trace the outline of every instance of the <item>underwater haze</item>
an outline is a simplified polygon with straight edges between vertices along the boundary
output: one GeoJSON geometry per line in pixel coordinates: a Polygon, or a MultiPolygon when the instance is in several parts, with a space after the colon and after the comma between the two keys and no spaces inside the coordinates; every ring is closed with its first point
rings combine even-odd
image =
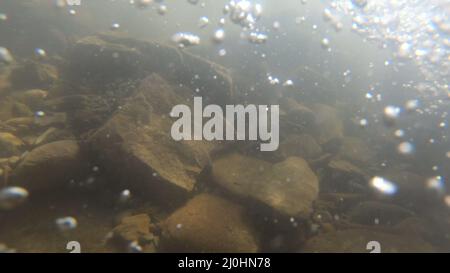
{"type": "Polygon", "coordinates": [[[0,253],[82,252],[157,253],[178,252],[199,253],[450,252],[450,192],[446,183],[450,176],[450,87],[450,1],[446,0],[27,0],[1,0],[0,5],[0,253]]]}

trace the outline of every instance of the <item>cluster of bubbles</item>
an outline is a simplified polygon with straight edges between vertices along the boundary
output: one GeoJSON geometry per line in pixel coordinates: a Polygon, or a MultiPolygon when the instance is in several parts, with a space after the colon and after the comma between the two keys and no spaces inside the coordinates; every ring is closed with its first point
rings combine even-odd
{"type": "Polygon", "coordinates": [[[200,43],[200,37],[194,34],[185,32],[178,32],[172,36],[172,41],[182,48],[195,45],[199,45],[200,43]]]}
{"type": "MultiPolygon", "coordinates": [[[[212,41],[218,44],[222,43],[225,39],[225,32],[224,27],[227,20],[236,25],[242,28],[241,38],[248,40],[248,42],[255,44],[264,44],[268,40],[268,36],[260,31],[256,26],[256,24],[261,17],[262,13],[262,6],[261,4],[246,0],[231,0],[223,7],[223,14],[228,17],[223,17],[219,19],[218,24],[219,28],[214,31],[212,35],[212,41]]],[[[182,47],[198,45],[200,44],[200,37],[195,34],[187,32],[179,32],[172,36],[172,41],[182,47]]],[[[201,30],[210,24],[210,19],[206,16],[201,16],[198,21],[198,26],[201,30]]],[[[221,57],[225,55],[227,51],[221,50],[219,52],[221,57]]],[[[279,28],[279,25],[274,24],[274,28],[279,28]]],[[[197,4],[197,0],[193,3],[189,1],[192,4],[197,4]]]]}
{"type": "Polygon", "coordinates": [[[353,0],[340,1],[333,0],[324,12],[324,18],[335,23],[339,21],[339,16],[352,17],[352,22],[351,26],[352,30],[366,38],[379,43],[384,48],[392,48],[395,53],[396,60],[400,63],[411,61],[415,63],[422,72],[429,83],[426,89],[450,92],[447,78],[450,71],[450,5],[448,1],[440,0],[353,0]]]}

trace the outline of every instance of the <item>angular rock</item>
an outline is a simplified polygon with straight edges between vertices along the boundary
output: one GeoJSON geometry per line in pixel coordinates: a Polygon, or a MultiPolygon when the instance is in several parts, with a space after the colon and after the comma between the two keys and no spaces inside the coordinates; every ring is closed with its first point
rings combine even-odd
{"type": "Polygon", "coordinates": [[[138,215],[130,216],[122,218],[121,222],[112,231],[112,235],[111,239],[120,249],[124,251],[128,251],[129,244],[135,242],[143,248],[143,252],[154,253],[156,249],[158,242],[158,238],[151,233],[152,227],[149,216],[146,214],[140,214],[138,215]]]}
{"type": "Polygon", "coordinates": [[[219,253],[254,252],[258,252],[259,248],[257,240],[254,236],[255,232],[248,224],[243,208],[220,197],[208,194],[202,194],[193,198],[183,207],[177,210],[165,220],[162,226],[163,232],[161,243],[164,251],[177,252],[215,252],[219,253]]]}
{"type": "Polygon", "coordinates": [[[174,201],[178,197],[185,198],[194,188],[196,178],[209,162],[209,153],[212,143],[204,141],[174,141],[170,134],[172,123],[169,114],[173,106],[180,104],[189,104],[189,98],[193,95],[190,90],[169,85],[165,80],[155,74],[144,80],[134,96],[128,99],[126,104],[102,127],[89,138],[90,146],[95,153],[99,155],[100,161],[110,170],[116,171],[116,177],[121,177],[133,186],[146,190],[155,198],[167,204],[174,201]]]}
{"type": "Polygon", "coordinates": [[[326,175],[323,180],[322,184],[326,187],[328,191],[335,192],[342,192],[353,193],[357,192],[361,193],[368,192],[367,181],[369,181],[370,177],[366,172],[358,167],[347,161],[338,159],[332,159],[328,164],[326,171],[326,175]]]}
{"type": "Polygon", "coordinates": [[[305,160],[297,157],[291,157],[282,162],[275,164],[233,153],[228,155],[213,162],[212,174],[213,178],[216,183],[237,196],[257,201],[285,215],[292,216],[308,217],[311,211],[312,202],[317,199],[318,193],[318,179],[305,160]]]}
{"type": "Polygon", "coordinates": [[[375,241],[380,243],[381,249],[380,248],[381,253],[395,253],[434,252],[435,250],[429,243],[417,237],[403,234],[398,234],[384,233],[367,229],[347,229],[334,232],[324,233],[308,240],[302,249],[302,252],[311,253],[369,253],[372,249],[367,249],[368,242],[375,241]]]}
{"type": "Polygon", "coordinates": [[[31,192],[36,191],[43,191],[63,187],[83,173],[82,171],[85,163],[77,141],[67,140],[50,143],[36,148],[27,154],[14,171],[12,175],[11,180],[15,185],[22,186],[31,192]]]}

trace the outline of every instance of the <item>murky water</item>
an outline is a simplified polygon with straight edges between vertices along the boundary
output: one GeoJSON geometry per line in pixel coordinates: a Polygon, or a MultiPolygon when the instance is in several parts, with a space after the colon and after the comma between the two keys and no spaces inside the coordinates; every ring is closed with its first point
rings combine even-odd
{"type": "Polygon", "coordinates": [[[450,2],[445,0],[412,1],[408,0],[282,1],[201,0],[197,1],[105,0],[43,0],[25,1],[5,0],[0,2],[0,252],[396,252],[450,252],[450,197],[446,182],[450,176],[450,153],[449,136],[450,2]]]}

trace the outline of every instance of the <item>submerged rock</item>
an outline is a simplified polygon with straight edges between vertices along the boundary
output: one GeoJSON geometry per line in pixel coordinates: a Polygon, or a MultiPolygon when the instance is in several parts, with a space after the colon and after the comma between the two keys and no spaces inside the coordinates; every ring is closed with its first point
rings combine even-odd
{"type": "Polygon", "coordinates": [[[0,157],[6,157],[15,155],[20,152],[20,148],[24,145],[24,142],[20,139],[18,138],[14,135],[10,133],[4,132],[0,132],[0,157]]]}
{"type": "Polygon", "coordinates": [[[351,210],[348,214],[350,221],[361,224],[370,225],[380,224],[381,225],[394,225],[406,218],[414,216],[413,212],[407,209],[391,204],[372,201],[368,201],[361,203],[351,210]]]}
{"type": "Polygon", "coordinates": [[[317,159],[322,154],[322,150],[313,137],[309,135],[305,134],[299,135],[289,135],[280,145],[278,152],[282,158],[286,158],[292,156],[296,156],[304,158],[308,160],[313,159],[317,159]]]}
{"type": "Polygon", "coordinates": [[[113,229],[111,238],[112,242],[116,244],[122,251],[129,251],[129,245],[135,242],[143,248],[143,252],[154,253],[158,244],[158,237],[154,236],[151,231],[152,227],[149,216],[146,214],[140,214],[138,215],[130,216],[122,218],[118,226],[113,229]]]}
{"type": "Polygon", "coordinates": [[[77,141],[67,140],[50,143],[36,148],[29,152],[13,172],[11,180],[13,184],[21,186],[31,191],[40,191],[63,187],[82,173],[82,167],[85,163],[77,141]]]}
{"type": "Polygon", "coordinates": [[[343,137],[344,133],[343,124],[341,118],[340,120],[336,109],[330,106],[323,104],[312,104],[311,109],[314,114],[315,125],[315,129],[317,137],[319,144],[323,144],[333,139],[343,137]]]}
{"type": "Polygon", "coordinates": [[[193,198],[183,207],[177,210],[165,220],[162,225],[163,231],[162,241],[163,251],[190,252],[208,252],[229,253],[242,252],[247,253],[258,252],[259,248],[257,240],[254,236],[255,232],[248,224],[243,208],[222,198],[208,194],[202,194],[193,198]]]}
{"type": "Polygon", "coordinates": [[[417,237],[403,234],[398,234],[384,233],[367,229],[348,229],[332,232],[324,233],[308,240],[302,249],[302,252],[313,253],[367,253],[371,252],[371,248],[367,249],[368,242],[375,241],[380,243],[381,253],[399,253],[430,252],[434,252],[435,250],[429,243],[417,237]]]}
{"type": "Polygon", "coordinates": [[[233,95],[233,83],[228,71],[223,67],[207,60],[193,55],[185,51],[181,51],[177,48],[161,44],[134,39],[119,34],[115,35],[100,34],[93,36],[88,36],[78,41],[73,48],[70,60],[70,67],[67,74],[67,79],[76,83],[81,80],[98,92],[104,91],[106,86],[118,79],[141,79],[152,73],[156,73],[162,76],[171,83],[185,85],[193,90],[198,89],[198,94],[207,97],[215,97],[217,103],[226,104],[233,95]]]}
{"type": "Polygon", "coordinates": [[[361,193],[368,192],[367,181],[369,181],[370,177],[366,172],[358,167],[347,161],[339,159],[332,159],[328,164],[326,171],[326,175],[324,176],[322,185],[330,192],[342,192],[353,193],[357,192],[361,193]]]}
{"type": "Polygon", "coordinates": [[[157,75],[152,75],[144,80],[134,96],[128,99],[125,105],[120,108],[106,124],[94,133],[89,139],[90,145],[106,168],[113,171],[131,185],[145,190],[156,199],[164,203],[179,202],[178,197],[186,197],[194,188],[196,178],[209,162],[209,153],[212,143],[204,141],[185,141],[177,142],[170,136],[172,121],[169,117],[172,106],[180,104],[189,104],[189,98],[193,95],[190,90],[169,85],[166,81],[157,75]]]}
{"type": "Polygon", "coordinates": [[[48,64],[44,64],[32,61],[28,61],[14,69],[11,73],[10,78],[13,87],[17,89],[40,88],[48,88],[57,80],[58,76],[58,72],[56,68],[48,64]]]}
{"type": "Polygon", "coordinates": [[[290,216],[298,216],[307,218],[310,214],[313,201],[317,199],[319,189],[318,180],[316,176],[304,159],[297,157],[291,157],[282,162],[276,164],[272,164],[268,162],[244,156],[234,153],[214,161],[212,171],[213,178],[216,183],[239,197],[248,198],[262,203],[280,213],[290,216]]]}
{"type": "Polygon", "coordinates": [[[374,152],[368,144],[363,140],[358,138],[350,137],[345,137],[341,139],[341,144],[340,148],[338,152],[338,156],[349,161],[356,164],[365,164],[369,163],[373,160],[375,156],[374,152]]]}

